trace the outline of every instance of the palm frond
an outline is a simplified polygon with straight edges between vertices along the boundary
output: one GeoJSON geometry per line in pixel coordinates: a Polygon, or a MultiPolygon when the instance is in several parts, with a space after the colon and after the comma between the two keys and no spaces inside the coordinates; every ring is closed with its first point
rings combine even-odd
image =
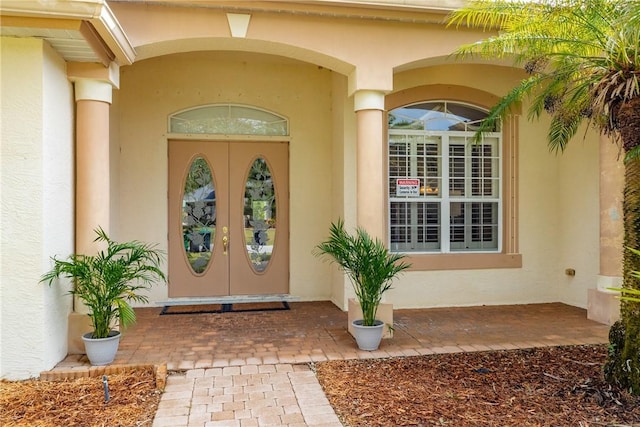
{"type": "Polygon", "coordinates": [[[107,242],[107,247],[94,255],[71,254],[66,261],[53,258],[54,267],[41,277],[41,282],[47,282],[50,286],[56,278],[65,277],[76,281],[70,293],[78,297],[89,309],[94,330],[93,337],[98,338],[106,338],[116,319],[120,319],[120,324],[125,327],[135,322],[135,313],[128,301],[148,302],[147,296],[142,293],[157,281],[166,282],[165,273],[160,268],[164,254],[151,245],[135,241],[121,243],[111,240],[100,226],[95,230],[97,242],[107,242]]]}
{"type": "Polygon", "coordinates": [[[343,220],[339,219],[336,223],[331,223],[329,239],[318,244],[314,250],[316,256],[326,255],[343,270],[350,280],[363,313],[363,326],[374,326],[377,309],[381,301],[382,295],[391,288],[393,279],[401,272],[411,266],[402,260],[405,256],[401,254],[389,252],[382,242],[378,239],[373,239],[363,228],[357,228],[355,234],[351,234],[346,230],[343,220]]]}
{"type": "Polygon", "coordinates": [[[498,103],[492,107],[488,113],[486,118],[481,122],[479,127],[474,134],[473,143],[481,143],[485,133],[496,128],[496,125],[515,109],[524,98],[528,96],[537,88],[539,81],[539,77],[533,77],[524,80],[498,101],[498,103]]]}
{"type": "Polygon", "coordinates": [[[458,27],[465,25],[486,30],[501,31],[498,35],[462,47],[455,53],[460,56],[477,55],[482,57],[495,58],[513,57],[516,63],[520,63],[527,58],[559,52],[571,53],[580,57],[589,56],[598,57],[607,42],[607,31],[610,27],[609,13],[601,11],[610,7],[605,0],[586,0],[588,4],[580,8],[568,7],[576,3],[567,0],[553,2],[503,1],[474,1],[464,8],[454,11],[449,18],[449,24],[458,27]]]}
{"type": "Polygon", "coordinates": [[[636,147],[632,149],[627,152],[624,159],[625,163],[634,160],[640,159],[640,146],[636,146],[636,147]]]}
{"type": "Polygon", "coordinates": [[[485,58],[509,58],[517,65],[524,64],[524,68],[531,76],[505,95],[490,112],[487,122],[475,137],[476,142],[481,139],[480,133],[488,131],[507,112],[507,108],[527,97],[531,100],[527,118],[538,119],[545,111],[553,116],[548,138],[552,151],[563,150],[580,123],[585,119],[616,140],[618,136],[616,109],[620,102],[640,96],[640,1],[622,2],[610,0],[558,0],[540,1],[482,0],[470,2],[467,6],[455,11],[450,15],[448,24],[457,27],[467,26],[495,32],[485,39],[461,47],[453,54],[460,57],[477,56],[485,58]]]}
{"type": "Polygon", "coordinates": [[[454,26],[458,27],[463,26],[478,28],[485,30],[493,30],[502,28],[512,20],[514,15],[518,15],[521,10],[524,3],[523,1],[503,2],[495,2],[488,0],[481,0],[473,3],[466,8],[457,10],[451,14],[448,20],[448,26],[454,26]]]}
{"type": "Polygon", "coordinates": [[[582,121],[582,119],[579,114],[574,114],[572,115],[556,115],[552,117],[547,137],[550,150],[555,153],[564,151],[569,142],[577,132],[579,126],[582,121]]]}

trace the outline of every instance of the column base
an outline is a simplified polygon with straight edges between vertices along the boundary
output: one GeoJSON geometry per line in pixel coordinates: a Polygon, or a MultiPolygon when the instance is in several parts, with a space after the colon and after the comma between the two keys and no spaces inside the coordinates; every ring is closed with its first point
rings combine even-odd
{"type": "Polygon", "coordinates": [[[69,355],[74,354],[85,354],[85,350],[84,343],[81,338],[83,334],[88,332],[93,329],[90,317],[85,313],[73,312],[69,314],[68,321],[68,348],[67,352],[69,355]]]}
{"type": "MultiPolygon", "coordinates": [[[[381,303],[378,308],[377,314],[377,318],[385,323],[385,326],[382,338],[385,339],[393,338],[393,329],[386,326],[393,326],[393,305],[390,303],[381,303]]],[[[354,335],[354,329],[351,322],[362,318],[362,311],[358,302],[355,298],[350,298],[348,301],[348,330],[351,335],[354,335]]]]}
{"type": "Polygon", "coordinates": [[[587,314],[587,318],[604,324],[611,325],[620,319],[620,302],[618,293],[596,289],[588,289],[587,314]]]}

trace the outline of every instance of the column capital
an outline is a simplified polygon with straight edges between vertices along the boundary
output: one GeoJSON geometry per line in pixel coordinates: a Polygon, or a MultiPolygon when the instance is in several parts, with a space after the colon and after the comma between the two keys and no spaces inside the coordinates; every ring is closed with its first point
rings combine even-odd
{"type": "Polygon", "coordinates": [[[385,93],[381,91],[371,90],[359,90],[354,93],[354,111],[369,110],[377,110],[384,111],[385,107],[385,93]]]}
{"type": "Polygon", "coordinates": [[[98,80],[86,79],[79,79],[75,81],[75,101],[87,100],[100,101],[110,104],[112,103],[112,86],[110,83],[98,80]]]}
{"type": "Polygon", "coordinates": [[[107,67],[100,64],[71,62],[67,66],[67,77],[75,84],[75,101],[92,100],[105,102],[111,104],[112,100],[112,89],[119,87],[119,67],[114,61],[107,67]]]}

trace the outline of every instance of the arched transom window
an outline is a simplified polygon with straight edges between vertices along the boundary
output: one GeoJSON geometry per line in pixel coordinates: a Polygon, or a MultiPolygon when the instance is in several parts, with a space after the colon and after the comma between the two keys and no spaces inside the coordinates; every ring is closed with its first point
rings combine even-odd
{"type": "Polygon", "coordinates": [[[286,118],[268,111],[249,106],[230,104],[218,104],[198,107],[181,111],[170,116],[169,121],[169,132],[180,134],[215,134],[238,135],[260,135],[285,136],[289,134],[288,122],[286,118]]]}
{"type": "Polygon", "coordinates": [[[501,252],[501,133],[496,129],[485,134],[481,143],[473,143],[474,132],[487,115],[485,110],[463,103],[443,101],[428,101],[396,108],[389,112],[388,121],[389,166],[388,175],[389,225],[390,247],[393,251],[442,253],[463,252],[501,252]]]}

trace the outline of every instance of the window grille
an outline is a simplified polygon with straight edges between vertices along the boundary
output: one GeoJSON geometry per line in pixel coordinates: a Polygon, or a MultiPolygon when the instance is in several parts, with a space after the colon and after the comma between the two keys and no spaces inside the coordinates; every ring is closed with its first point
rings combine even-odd
{"type": "Polygon", "coordinates": [[[396,109],[389,113],[389,162],[388,177],[390,249],[394,251],[407,252],[433,252],[440,253],[481,251],[486,252],[499,252],[501,237],[501,134],[495,131],[486,133],[481,143],[473,144],[472,139],[479,123],[486,117],[486,112],[465,104],[444,101],[422,103],[396,109]]]}

